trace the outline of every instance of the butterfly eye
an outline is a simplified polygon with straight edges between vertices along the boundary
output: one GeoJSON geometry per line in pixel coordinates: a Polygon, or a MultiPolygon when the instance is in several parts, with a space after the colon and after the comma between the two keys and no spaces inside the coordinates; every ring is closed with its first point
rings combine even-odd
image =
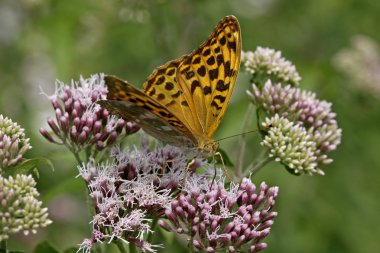
{"type": "Polygon", "coordinates": [[[204,145],[204,149],[211,153],[215,153],[215,152],[217,149],[219,145],[217,142],[209,142],[204,145]]]}

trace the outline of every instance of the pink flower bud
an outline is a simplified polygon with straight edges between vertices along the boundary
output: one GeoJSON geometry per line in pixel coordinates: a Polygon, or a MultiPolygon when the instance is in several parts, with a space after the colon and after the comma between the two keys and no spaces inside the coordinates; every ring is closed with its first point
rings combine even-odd
{"type": "Polygon", "coordinates": [[[41,134],[43,136],[49,141],[53,143],[57,143],[53,138],[48,132],[48,131],[43,128],[40,128],[39,131],[41,134]]]}
{"type": "Polygon", "coordinates": [[[64,133],[67,134],[68,132],[69,126],[68,119],[66,117],[62,116],[61,116],[59,120],[59,122],[64,133]]]}
{"type": "Polygon", "coordinates": [[[193,239],[193,245],[198,249],[204,249],[204,248],[203,244],[199,241],[195,239],[194,241],[193,239]]]}
{"type": "Polygon", "coordinates": [[[159,220],[158,223],[162,228],[170,232],[171,230],[170,226],[168,225],[170,224],[168,224],[162,220],[159,220]]]}

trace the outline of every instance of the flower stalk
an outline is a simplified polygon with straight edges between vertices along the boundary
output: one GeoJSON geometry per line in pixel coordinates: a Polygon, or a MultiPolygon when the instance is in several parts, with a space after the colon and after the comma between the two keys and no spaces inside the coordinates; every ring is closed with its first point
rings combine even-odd
{"type": "Polygon", "coordinates": [[[258,171],[264,167],[274,159],[268,156],[269,150],[267,149],[263,149],[257,159],[253,161],[248,165],[246,170],[245,171],[245,177],[250,176],[248,175],[254,176],[258,171]]]}
{"type": "Polygon", "coordinates": [[[237,178],[241,178],[243,173],[243,163],[246,147],[246,143],[245,139],[246,135],[245,133],[249,128],[251,124],[252,116],[253,113],[255,109],[255,107],[250,103],[246,112],[243,122],[243,126],[241,131],[242,133],[239,139],[237,155],[236,164],[236,168],[235,175],[237,178]]]}

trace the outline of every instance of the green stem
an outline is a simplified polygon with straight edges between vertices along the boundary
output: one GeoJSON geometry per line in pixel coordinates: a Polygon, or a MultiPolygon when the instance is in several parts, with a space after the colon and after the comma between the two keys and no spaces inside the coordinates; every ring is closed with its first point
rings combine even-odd
{"type": "MultiPolygon", "coordinates": [[[[154,217],[152,220],[151,226],[151,230],[154,231],[155,231],[156,226],[158,222],[158,217],[154,217]]],[[[152,243],[152,240],[151,242],[153,234],[154,233],[149,233],[147,237],[147,242],[152,243]]]]}
{"type": "Polygon", "coordinates": [[[102,149],[102,150],[98,152],[99,151],[94,152],[93,157],[97,159],[95,160],[99,162],[102,161],[104,156],[107,154],[109,154],[109,148],[106,148],[102,149]]]}
{"type": "Polygon", "coordinates": [[[239,139],[237,155],[236,167],[235,174],[237,178],[241,178],[243,173],[243,163],[246,145],[245,138],[245,133],[250,125],[253,112],[254,108],[255,108],[253,104],[251,103],[250,103],[246,112],[243,123],[242,129],[242,133],[239,139]]]}
{"type": "Polygon", "coordinates": [[[189,242],[189,247],[190,253],[194,253],[195,251],[193,242],[194,238],[192,235],[189,242]]]}
{"type": "Polygon", "coordinates": [[[82,161],[78,153],[74,147],[67,143],[65,139],[63,139],[63,146],[64,144],[66,148],[73,154],[79,165],[82,165],[82,161]]]}
{"type": "Polygon", "coordinates": [[[269,157],[268,154],[268,149],[264,149],[260,154],[256,160],[250,163],[245,172],[244,176],[254,175],[262,168],[267,164],[273,160],[273,158],[269,157]]]}
{"type": "MultiPolygon", "coordinates": [[[[86,161],[88,161],[92,155],[91,152],[92,154],[91,150],[92,152],[92,148],[93,147],[89,146],[85,148],[86,161]]],[[[94,158],[96,157],[94,156],[93,156],[94,158]]]]}
{"type": "Polygon", "coordinates": [[[273,160],[272,158],[267,157],[267,158],[262,160],[252,168],[251,173],[252,171],[252,175],[256,174],[257,172],[267,164],[273,160]]]}
{"type": "Polygon", "coordinates": [[[262,129],[261,128],[260,123],[260,115],[258,107],[256,110],[256,121],[258,130],[262,129]]]}
{"type": "Polygon", "coordinates": [[[8,252],[7,247],[7,240],[2,240],[4,241],[0,241],[0,252],[2,253],[6,253],[8,252]]]}
{"type": "Polygon", "coordinates": [[[69,150],[72,152],[78,163],[78,165],[82,165],[83,162],[82,161],[79,155],[76,151],[72,150],[69,150]]]}

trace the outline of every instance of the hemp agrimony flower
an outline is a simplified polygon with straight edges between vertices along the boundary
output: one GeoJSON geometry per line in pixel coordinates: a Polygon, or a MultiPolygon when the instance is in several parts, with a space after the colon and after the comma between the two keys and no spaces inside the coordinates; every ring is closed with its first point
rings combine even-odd
{"type": "Polygon", "coordinates": [[[267,247],[267,244],[261,241],[269,234],[273,222],[273,218],[277,216],[277,212],[271,211],[278,193],[278,187],[269,187],[263,182],[258,189],[249,179],[244,178],[239,185],[231,184],[230,189],[225,189],[223,180],[208,183],[205,188],[204,181],[200,180],[189,180],[189,183],[185,190],[181,192],[166,211],[165,214],[170,223],[163,220],[159,221],[160,226],[169,231],[187,235],[191,245],[199,250],[203,252],[242,252],[257,252],[267,247]]]}
{"type": "Polygon", "coordinates": [[[289,61],[282,57],[281,51],[276,51],[269,48],[258,47],[254,52],[250,51],[243,52],[241,60],[245,71],[246,71],[252,75],[251,81],[258,84],[265,82],[268,78],[275,82],[280,82],[285,84],[289,84],[293,86],[298,86],[301,78],[296,69],[294,65],[289,61]]]}
{"type": "Polygon", "coordinates": [[[150,151],[143,138],[143,144],[141,148],[126,148],[122,150],[116,147],[111,150],[113,161],[97,165],[92,161],[80,167],[79,172],[87,184],[95,207],[95,214],[91,222],[93,229],[91,238],[85,239],[81,245],[80,249],[85,252],[89,252],[96,243],[112,242],[116,240],[134,244],[143,251],[155,252],[160,245],[153,245],[148,241],[146,235],[154,232],[152,219],[160,218],[159,224],[167,230],[186,235],[191,238],[190,247],[209,252],[223,251],[234,252],[244,250],[250,252],[256,252],[268,246],[261,241],[269,234],[276,212],[271,211],[278,191],[277,187],[269,187],[263,182],[258,190],[249,179],[243,179],[239,186],[232,183],[229,189],[224,188],[224,179],[213,180],[210,171],[215,169],[213,164],[198,160],[193,163],[195,167],[188,168],[189,161],[180,149],[171,146],[157,147],[150,151]],[[202,167],[206,170],[204,174],[193,173],[196,167],[202,167]],[[186,178],[186,184],[182,185],[186,169],[190,169],[186,178]]]}
{"type": "Polygon", "coordinates": [[[8,239],[10,234],[14,234],[22,231],[26,236],[30,233],[36,233],[38,228],[45,227],[53,222],[47,218],[48,214],[47,209],[42,207],[42,203],[36,198],[40,195],[35,187],[36,183],[31,175],[18,174],[14,177],[10,176],[7,179],[0,175],[0,201],[1,205],[0,210],[0,241],[8,239]]]}
{"type": "Polygon", "coordinates": [[[84,240],[81,247],[84,251],[89,251],[96,242],[109,242],[117,239],[134,244],[144,251],[154,252],[157,245],[152,245],[147,241],[143,239],[145,234],[153,232],[151,228],[151,217],[163,215],[172,198],[172,194],[177,191],[187,167],[187,161],[179,149],[171,146],[157,147],[152,151],[143,146],[140,150],[127,148],[123,151],[116,147],[111,150],[111,155],[115,162],[97,165],[92,161],[80,167],[79,172],[87,184],[94,204],[96,213],[92,220],[93,228],[93,237],[84,240]]]}
{"type": "Polygon", "coordinates": [[[23,156],[27,150],[31,148],[31,146],[29,143],[29,138],[25,137],[24,129],[10,119],[0,114],[0,172],[10,166],[13,166],[20,162],[23,156]]]}
{"type": "Polygon", "coordinates": [[[42,135],[51,142],[67,145],[72,152],[76,153],[88,147],[95,146],[99,151],[114,144],[118,136],[122,134],[126,135],[131,134],[139,130],[139,127],[134,124],[115,117],[110,117],[109,112],[105,109],[101,108],[96,102],[106,98],[107,90],[104,83],[103,74],[98,75],[93,75],[87,79],[80,78],[79,82],[72,81],[70,86],[58,81],[56,83],[57,88],[55,94],[49,97],[55,111],[55,120],[49,118],[47,122],[52,131],[53,135],[43,128],[39,129],[42,135]]]}

